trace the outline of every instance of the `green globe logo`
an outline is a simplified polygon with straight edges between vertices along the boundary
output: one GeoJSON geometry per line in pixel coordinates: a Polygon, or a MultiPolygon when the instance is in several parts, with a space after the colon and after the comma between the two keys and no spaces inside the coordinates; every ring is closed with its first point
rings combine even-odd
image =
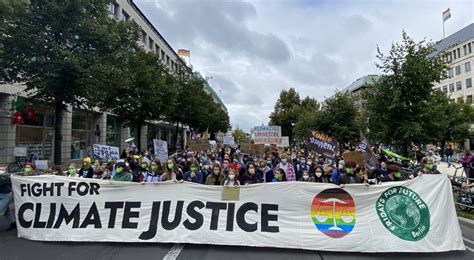
{"type": "Polygon", "coordinates": [[[418,194],[408,188],[400,186],[392,187],[383,192],[376,203],[376,211],[383,225],[393,234],[402,239],[409,241],[418,241],[428,234],[430,226],[430,215],[428,207],[418,194]]]}

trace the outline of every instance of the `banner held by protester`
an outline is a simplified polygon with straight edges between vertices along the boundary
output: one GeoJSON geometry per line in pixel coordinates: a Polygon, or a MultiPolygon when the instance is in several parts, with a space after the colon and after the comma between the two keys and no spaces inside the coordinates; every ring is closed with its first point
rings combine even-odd
{"type": "Polygon", "coordinates": [[[308,130],[307,135],[308,135],[309,147],[312,150],[322,155],[327,158],[335,158],[335,157],[339,152],[339,143],[333,138],[321,132],[308,130]]]}
{"type": "Polygon", "coordinates": [[[241,186],[238,194],[222,194],[223,186],[207,186],[187,182],[183,183],[167,182],[149,185],[144,184],[44,175],[24,177],[13,175],[12,180],[19,237],[40,241],[129,242],[190,243],[241,246],[243,241],[253,246],[264,247],[278,247],[345,252],[436,252],[465,249],[454,205],[451,190],[449,179],[441,175],[423,175],[410,182],[393,182],[375,186],[347,185],[342,189],[332,184],[320,183],[287,182],[241,186]]]}

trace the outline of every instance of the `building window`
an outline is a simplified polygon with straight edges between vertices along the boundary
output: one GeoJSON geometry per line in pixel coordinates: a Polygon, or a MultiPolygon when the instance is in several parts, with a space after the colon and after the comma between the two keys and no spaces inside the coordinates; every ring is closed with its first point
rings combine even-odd
{"type": "Polygon", "coordinates": [[[150,36],[148,40],[150,50],[153,51],[154,43],[154,42],[150,36]]]}
{"type": "Polygon", "coordinates": [[[454,92],[454,83],[450,83],[452,84],[449,84],[449,91],[450,93],[454,92]]]}
{"type": "Polygon", "coordinates": [[[106,145],[120,147],[121,137],[121,124],[117,117],[111,115],[107,115],[107,120],[106,141],[106,145]]]}
{"type": "Polygon", "coordinates": [[[164,64],[166,58],[165,53],[162,49],[161,52],[161,58],[164,64]]]}
{"type": "Polygon", "coordinates": [[[449,68],[448,71],[448,77],[451,78],[454,76],[453,73],[453,68],[449,68]]]}
{"type": "Polygon", "coordinates": [[[130,17],[127,12],[122,10],[122,20],[125,21],[129,21],[130,19],[130,17]]]}
{"type": "Polygon", "coordinates": [[[156,43],[155,46],[155,53],[159,55],[160,55],[160,49],[158,45],[156,43]]]}
{"type": "Polygon", "coordinates": [[[467,95],[466,99],[466,103],[469,104],[473,104],[473,96],[471,95],[467,95]]]}
{"type": "Polygon", "coordinates": [[[459,59],[461,57],[460,48],[457,48],[457,53],[459,59]]]}
{"type": "Polygon", "coordinates": [[[471,71],[471,64],[472,63],[468,62],[466,63],[465,64],[465,72],[467,72],[471,71]]]}
{"type": "Polygon", "coordinates": [[[467,55],[467,45],[465,45],[463,46],[464,56],[467,55]]]}
{"type": "Polygon", "coordinates": [[[460,75],[461,73],[461,66],[459,65],[455,67],[455,73],[456,75],[460,75]]]}
{"type": "Polygon", "coordinates": [[[78,159],[83,158],[89,155],[89,150],[90,152],[95,140],[94,116],[92,113],[85,111],[72,111],[72,120],[71,143],[71,159],[78,159]]]}
{"type": "Polygon", "coordinates": [[[145,46],[147,46],[147,35],[145,31],[143,29],[141,32],[141,39],[145,46]]]}
{"type": "Polygon", "coordinates": [[[448,93],[448,89],[447,85],[446,85],[442,87],[442,91],[445,93],[448,93]]]}
{"type": "Polygon", "coordinates": [[[469,88],[473,87],[472,86],[472,80],[473,79],[470,78],[466,79],[466,89],[469,88]]]}
{"type": "Polygon", "coordinates": [[[469,55],[472,51],[471,46],[471,43],[468,43],[467,45],[469,55]]]}
{"type": "Polygon", "coordinates": [[[166,64],[169,68],[170,66],[170,57],[168,56],[166,56],[166,64]]]}
{"type": "Polygon", "coordinates": [[[457,57],[457,55],[456,50],[453,50],[454,61],[457,57]]]}
{"type": "Polygon", "coordinates": [[[457,91],[462,90],[462,85],[461,81],[457,81],[459,82],[456,82],[456,89],[457,91]]]}

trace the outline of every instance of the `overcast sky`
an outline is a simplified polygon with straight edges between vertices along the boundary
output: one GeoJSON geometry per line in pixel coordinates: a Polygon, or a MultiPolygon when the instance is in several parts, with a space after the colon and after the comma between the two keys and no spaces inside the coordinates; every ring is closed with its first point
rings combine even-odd
{"type": "Polygon", "coordinates": [[[175,50],[182,48],[191,50],[191,62],[194,69],[212,78],[209,82],[227,107],[233,128],[239,127],[247,131],[255,125],[267,124],[275,103],[281,90],[293,87],[299,92],[301,97],[310,96],[321,101],[334,94],[335,90],[344,88],[361,76],[379,73],[375,65],[377,44],[386,53],[392,42],[400,42],[402,29],[416,40],[428,39],[436,41],[442,38],[442,11],[450,7],[452,16],[445,24],[446,36],[453,33],[473,22],[474,0],[445,1],[427,0],[382,1],[372,0],[268,0],[242,1],[218,0],[134,0],[139,7],[175,50]]]}

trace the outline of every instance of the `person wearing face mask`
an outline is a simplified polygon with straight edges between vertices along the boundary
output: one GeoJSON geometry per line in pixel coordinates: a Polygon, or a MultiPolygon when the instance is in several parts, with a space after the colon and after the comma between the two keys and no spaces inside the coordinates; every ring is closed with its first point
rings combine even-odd
{"type": "Polygon", "coordinates": [[[146,176],[150,173],[149,168],[149,163],[150,161],[145,157],[143,157],[140,161],[138,171],[132,172],[132,181],[135,182],[142,182],[146,176]]]}
{"type": "Polygon", "coordinates": [[[349,161],[345,163],[344,168],[344,174],[340,175],[338,181],[338,185],[342,188],[347,184],[363,183],[362,182],[364,181],[356,174],[355,173],[356,163],[353,161],[349,161]]]}
{"type": "Polygon", "coordinates": [[[128,168],[125,164],[124,162],[118,162],[115,169],[115,174],[112,179],[114,181],[120,181],[131,182],[132,180],[132,176],[129,172],[128,168]]]}
{"type": "Polygon", "coordinates": [[[266,161],[266,165],[271,169],[272,169],[273,171],[274,167],[273,161],[271,157],[267,157],[266,161]]]}
{"type": "Polygon", "coordinates": [[[26,176],[37,175],[35,174],[34,173],[34,165],[31,163],[26,163],[23,167],[23,175],[26,176]]]}
{"type": "Polygon", "coordinates": [[[294,167],[291,163],[288,162],[288,157],[286,154],[282,154],[282,158],[280,162],[275,168],[275,170],[277,169],[281,169],[285,174],[287,182],[288,181],[296,181],[296,175],[294,167]]]}
{"type": "Polygon", "coordinates": [[[91,165],[91,158],[89,157],[85,157],[83,160],[83,164],[80,170],[79,171],[79,176],[81,177],[88,178],[92,178],[94,174],[94,170],[91,165]]]}
{"type": "Polygon", "coordinates": [[[250,163],[247,168],[245,174],[244,173],[240,179],[242,185],[254,184],[257,183],[261,182],[262,177],[257,174],[256,168],[254,163],[250,163]]]}
{"type": "Polygon", "coordinates": [[[396,165],[390,165],[386,168],[388,172],[387,177],[382,178],[381,181],[382,182],[400,181],[401,179],[401,168],[396,165]]]}
{"type": "Polygon", "coordinates": [[[212,168],[212,173],[207,176],[205,183],[205,185],[210,185],[219,186],[223,183],[225,178],[219,165],[215,164],[212,168]]]}
{"type": "Polygon", "coordinates": [[[211,172],[212,171],[211,166],[208,160],[203,160],[202,163],[203,164],[201,168],[201,172],[203,176],[202,180],[202,184],[204,184],[207,177],[211,172]]]}
{"type": "Polygon", "coordinates": [[[322,183],[328,183],[328,180],[326,176],[322,167],[318,165],[315,169],[315,173],[314,176],[315,182],[322,183]]]}
{"type": "Polygon", "coordinates": [[[76,165],[75,163],[70,163],[67,168],[67,177],[79,177],[78,174],[77,170],[76,165]]]}
{"type": "Polygon", "coordinates": [[[324,165],[326,161],[324,157],[323,156],[319,156],[318,159],[317,165],[318,163],[318,165],[323,166],[324,165]]]}
{"type": "Polygon", "coordinates": [[[165,165],[165,170],[162,179],[162,181],[182,181],[183,179],[183,175],[181,169],[178,168],[178,167],[174,161],[170,159],[168,159],[165,165]]]}
{"type": "Polygon", "coordinates": [[[231,166],[229,159],[224,159],[221,166],[222,166],[222,171],[225,177],[226,176],[227,176],[228,173],[231,168],[230,166],[231,166]]]}
{"type": "Polygon", "coordinates": [[[380,164],[380,168],[377,169],[377,173],[379,176],[379,178],[385,178],[388,174],[387,166],[385,162],[381,162],[380,164]]]}
{"type": "Polygon", "coordinates": [[[240,186],[240,184],[239,180],[237,180],[235,171],[232,169],[231,169],[226,179],[224,180],[223,185],[224,186],[240,186]]]}
{"type": "Polygon", "coordinates": [[[345,162],[343,160],[339,160],[337,166],[338,167],[333,170],[332,179],[334,184],[338,185],[338,181],[339,177],[343,174],[344,166],[345,162]]]}
{"type": "Polygon", "coordinates": [[[420,171],[419,171],[418,175],[425,174],[440,174],[440,173],[436,168],[434,165],[432,160],[428,159],[424,159],[423,164],[420,171]]]}
{"type": "Polygon", "coordinates": [[[324,168],[323,166],[324,176],[327,181],[327,183],[331,183],[335,184],[334,183],[332,178],[334,170],[333,167],[329,166],[325,166],[324,168]]]}
{"type": "Polygon", "coordinates": [[[160,182],[162,181],[163,173],[163,169],[161,165],[161,162],[157,159],[156,159],[152,161],[150,165],[150,171],[146,173],[146,174],[143,179],[142,182],[160,182]]]}
{"type": "Polygon", "coordinates": [[[311,174],[307,171],[304,171],[302,175],[302,177],[300,181],[305,182],[316,182],[316,181],[315,177],[309,175],[311,174]]]}
{"type": "Polygon", "coordinates": [[[306,158],[303,156],[301,156],[299,162],[296,166],[296,178],[297,180],[301,180],[304,171],[310,172],[309,171],[310,167],[307,164],[306,158]]]}
{"type": "Polygon", "coordinates": [[[274,176],[272,180],[272,182],[282,182],[286,181],[286,177],[284,171],[280,169],[275,169],[274,172],[274,176]]]}
{"type": "Polygon", "coordinates": [[[273,171],[267,164],[266,160],[260,160],[258,164],[257,174],[262,177],[261,182],[264,183],[271,182],[273,178],[273,171]]]}
{"type": "Polygon", "coordinates": [[[201,171],[199,170],[199,166],[197,162],[194,162],[190,164],[190,170],[184,174],[183,179],[185,181],[197,183],[202,184],[203,180],[203,175],[201,171]]]}

